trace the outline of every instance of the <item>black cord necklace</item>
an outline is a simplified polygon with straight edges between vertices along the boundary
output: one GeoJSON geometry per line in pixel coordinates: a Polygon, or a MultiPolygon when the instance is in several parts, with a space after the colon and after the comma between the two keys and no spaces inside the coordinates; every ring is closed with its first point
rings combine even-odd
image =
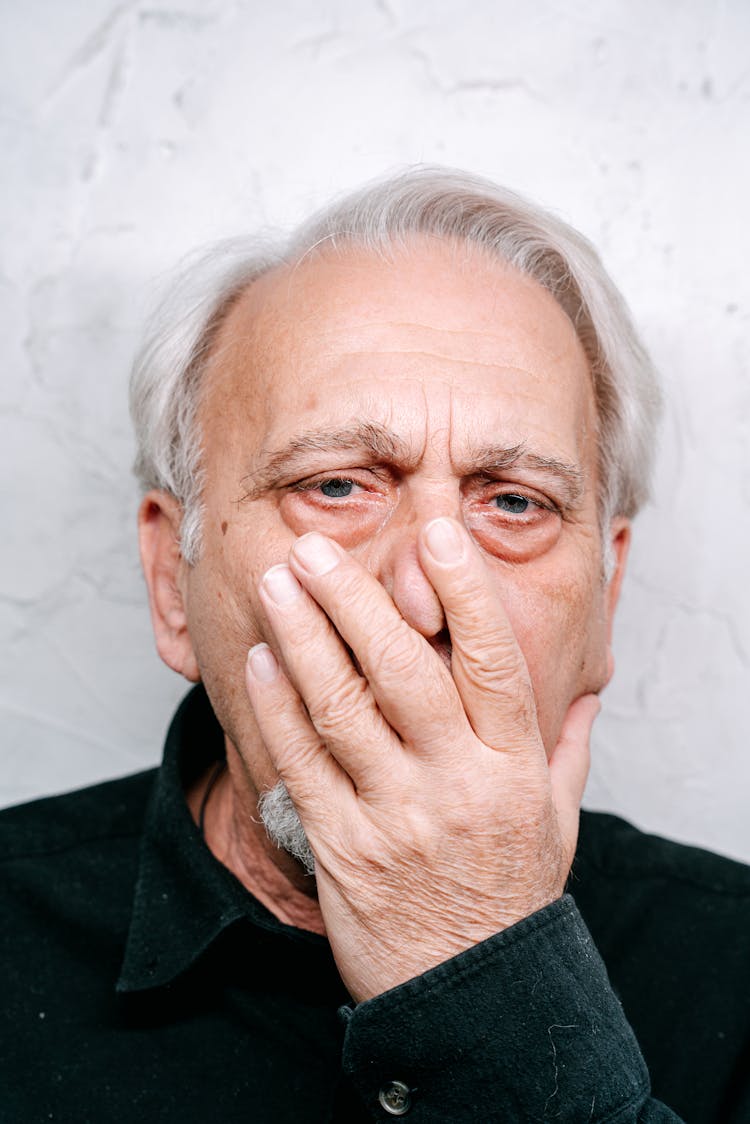
{"type": "Polygon", "coordinates": [[[205,814],[210,796],[219,778],[226,768],[226,760],[222,760],[217,762],[212,772],[202,798],[199,810],[198,825],[201,834],[205,839],[205,832],[204,828],[205,814]]]}

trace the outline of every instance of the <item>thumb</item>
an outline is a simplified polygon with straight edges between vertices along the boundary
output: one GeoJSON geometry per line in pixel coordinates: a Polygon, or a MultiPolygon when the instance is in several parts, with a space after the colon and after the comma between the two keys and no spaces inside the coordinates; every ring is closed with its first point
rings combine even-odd
{"type": "Polygon", "coordinates": [[[590,766],[590,753],[589,742],[593,724],[602,707],[597,695],[587,694],[574,701],[569,708],[557,743],[549,760],[550,779],[561,835],[573,853],[577,840],[580,806],[590,766]]]}

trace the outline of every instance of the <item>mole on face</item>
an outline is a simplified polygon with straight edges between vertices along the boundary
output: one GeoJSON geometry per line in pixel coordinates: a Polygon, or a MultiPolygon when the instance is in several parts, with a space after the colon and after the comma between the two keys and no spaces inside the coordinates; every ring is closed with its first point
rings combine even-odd
{"type": "Polygon", "coordinates": [[[223,536],[226,535],[227,530],[228,526],[228,522],[226,521],[222,521],[221,526],[221,531],[223,536]]]}

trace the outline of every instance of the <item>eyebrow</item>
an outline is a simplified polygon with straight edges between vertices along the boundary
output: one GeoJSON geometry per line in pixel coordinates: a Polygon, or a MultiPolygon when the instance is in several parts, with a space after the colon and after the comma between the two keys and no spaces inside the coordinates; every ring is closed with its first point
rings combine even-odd
{"type": "Polygon", "coordinates": [[[247,488],[241,499],[252,499],[295,472],[307,470],[307,459],[311,453],[326,452],[355,452],[367,454],[373,463],[393,464],[405,469],[415,466],[419,459],[406,441],[381,424],[374,422],[361,422],[341,428],[316,429],[298,434],[277,451],[265,455],[261,452],[258,463],[241,481],[247,488]]]}
{"type": "MultiPolygon", "coordinates": [[[[300,472],[308,471],[307,459],[311,453],[328,452],[354,452],[366,454],[373,463],[395,465],[406,471],[416,466],[421,458],[406,441],[380,423],[367,421],[344,427],[316,429],[298,434],[276,451],[260,455],[258,463],[244,476],[242,501],[254,499],[270,488],[300,472]]],[[[554,479],[559,489],[561,502],[564,507],[576,507],[580,502],[586,489],[584,472],[575,464],[529,450],[524,441],[512,446],[497,444],[485,444],[472,449],[466,462],[464,475],[494,475],[512,468],[529,469],[543,473],[554,479]]]]}
{"type": "Polygon", "coordinates": [[[513,468],[529,469],[546,474],[554,479],[560,489],[563,507],[575,507],[579,505],[585,493],[585,474],[579,466],[552,456],[537,453],[528,449],[524,441],[513,446],[485,445],[473,450],[471,461],[471,472],[491,475],[513,468]]]}

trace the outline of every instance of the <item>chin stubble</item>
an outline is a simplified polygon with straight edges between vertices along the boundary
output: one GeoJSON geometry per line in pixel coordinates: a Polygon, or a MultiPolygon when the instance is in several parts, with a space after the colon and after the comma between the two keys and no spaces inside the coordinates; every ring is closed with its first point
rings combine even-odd
{"type": "Polygon", "coordinates": [[[309,842],[295,807],[284,782],[280,780],[273,788],[263,793],[258,801],[258,812],[269,837],[277,846],[285,851],[298,861],[310,876],[315,873],[315,859],[309,842]]]}

